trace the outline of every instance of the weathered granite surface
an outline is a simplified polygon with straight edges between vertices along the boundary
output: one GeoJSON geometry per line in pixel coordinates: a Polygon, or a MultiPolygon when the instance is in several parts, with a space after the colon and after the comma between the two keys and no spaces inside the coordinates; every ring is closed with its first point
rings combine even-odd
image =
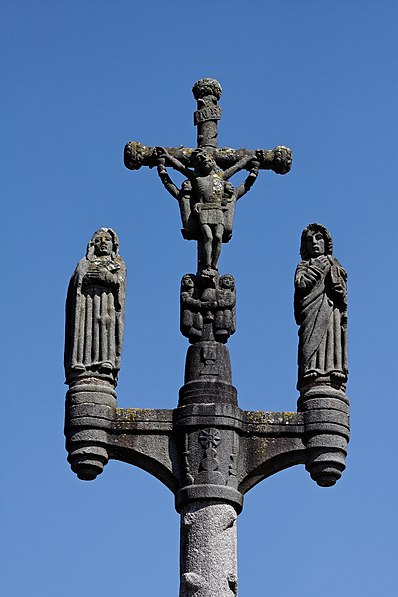
{"type": "Polygon", "coordinates": [[[203,277],[192,274],[185,274],[181,281],[180,304],[180,329],[182,334],[187,337],[192,344],[204,340],[226,343],[230,335],[234,334],[236,329],[236,293],[234,277],[230,274],[216,275],[212,278],[203,277]]]}
{"type": "Polygon", "coordinates": [[[123,327],[126,270],[118,251],[117,235],[109,228],[97,231],[90,242],[86,257],[79,263],[68,290],[65,352],[65,370],[69,390],[66,397],[65,432],[69,463],[79,478],[90,481],[101,473],[108,460],[117,459],[137,466],[155,476],[174,493],[176,510],[181,513],[181,580],[180,597],[229,597],[237,594],[236,520],[243,506],[244,494],[259,482],[277,472],[297,464],[304,464],[314,481],[321,487],[332,486],[343,473],[349,437],[349,402],[345,392],[347,376],[346,339],[346,273],[334,256],[330,234],[320,224],[311,224],[302,232],[301,260],[295,275],[295,314],[299,329],[299,397],[296,412],[246,411],[239,409],[227,342],[236,329],[236,289],[233,275],[218,273],[218,262],[222,244],[231,240],[235,202],[250,189],[262,168],[285,174],[291,167],[291,151],[282,145],[270,150],[217,148],[221,87],[215,79],[205,78],[194,84],[193,91],[198,106],[193,118],[197,129],[198,149],[147,147],[138,142],[127,143],[125,150],[125,165],[134,171],[142,166],[155,167],[164,186],[179,202],[184,238],[198,242],[197,274],[184,274],[180,289],[180,329],[189,341],[183,382],[175,409],[117,409],[115,389],[119,370],[123,327]],[[168,166],[182,173],[186,179],[178,189],[167,172],[168,166]],[[246,180],[236,188],[228,181],[238,170],[248,170],[246,180]]]}
{"type": "Polygon", "coordinates": [[[70,388],[67,394],[67,403],[72,419],[77,415],[82,424],[81,412],[90,414],[82,418],[90,421],[88,425],[72,427],[71,433],[66,432],[68,457],[72,469],[80,479],[91,480],[101,473],[108,460],[107,431],[114,416],[116,404],[116,394],[114,390],[120,368],[124,323],[126,276],[126,268],[123,260],[119,254],[119,238],[112,228],[101,228],[94,233],[87,247],[86,256],[80,260],[69,283],[66,305],[65,348],[64,359],[66,382],[70,388]]]}
{"type": "Polygon", "coordinates": [[[231,505],[217,502],[204,500],[185,505],[181,514],[180,568],[180,597],[215,597],[233,597],[237,595],[237,513],[231,505]]]}
{"type": "Polygon", "coordinates": [[[70,384],[79,379],[91,377],[109,381],[115,386],[120,366],[124,327],[126,268],[123,260],[119,254],[119,241],[115,232],[109,228],[101,228],[95,232],[87,247],[86,256],[80,260],[69,283],[66,306],[65,343],[65,354],[64,359],[66,383],[70,384]]]}
{"type": "Polygon", "coordinates": [[[218,263],[222,245],[231,239],[236,201],[250,190],[256,180],[260,169],[272,170],[280,175],[290,171],[292,159],[291,150],[284,146],[277,146],[273,150],[218,148],[218,122],[221,117],[221,109],[218,104],[222,91],[220,83],[213,78],[204,78],[195,83],[192,90],[197,103],[197,109],[194,114],[194,123],[197,128],[197,148],[148,147],[136,141],[130,142],[125,146],[124,159],[126,167],[135,171],[143,166],[156,167],[161,181],[166,189],[178,202],[181,216],[183,237],[189,240],[196,240],[198,244],[198,256],[197,275],[213,278],[218,274],[218,263]],[[171,179],[167,171],[168,166],[183,174],[185,178],[180,189],[171,179]],[[241,170],[248,170],[248,174],[244,182],[237,187],[233,186],[229,179],[241,170]]]}
{"type": "Polygon", "coordinates": [[[302,233],[300,251],[302,260],[297,267],[295,275],[295,287],[294,306],[296,322],[299,326],[298,371],[298,389],[313,385],[325,384],[344,389],[348,374],[347,353],[347,273],[333,254],[333,242],[330,234],[324,226],[315,223],[307,226],[302,233]]]}

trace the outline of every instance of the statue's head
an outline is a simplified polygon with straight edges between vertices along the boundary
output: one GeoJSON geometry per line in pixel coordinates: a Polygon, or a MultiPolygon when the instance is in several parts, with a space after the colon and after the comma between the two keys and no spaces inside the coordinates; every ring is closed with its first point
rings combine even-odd
{"type": "Polygon", "coordinates": [[[191,155],[191,160],[195,168],[200,172],[207,174],[216,168],[216,164],[213,157],[209,152],[202,148],[198,148],[193,151],[191,155]]]}
{"type": "Polygon", "coordinates": [[[333,241],[329,232],[323,225],[316,223],[311,223],[303,231],[301,237],[300,254],[303,260],[307,260],[312,257],[316,257],[320,255],[332,255],[333,251],[333,241]]]}
{"type": "Polygon", "coordinates": [[[93,235],[88,245],[86,255],[87,259],[91,260],[96,257],[110,256],[113,260],[118,255],[119,245],[119,240],[117,235],[113,229],[109,228],[99,228],[93,235]]]}
{"type": "Polygon", "coordinates": [[[181,187],[182,191],[186,193],[190,192],[192,189],[192,185],[188,178],[187,179],[183,181],[181,187]]]}
{"type": "Polygon", "coordinates": [[[204,78],[197,81],[194,85],[192,89],[193,94],[196,100],[200,98],[206,97],[210,95],[215,96],[216,100],[220,99],[222,93],[222,89],[220,83],[216,79],[208,78],[204,78]]]}
{"type": "Polygon", "coordinates": [[[194,287],[194,282],[195,278],[194,274],[186,274],[182,277],[181,284],[181,288],[184,289],[190,289],[194,287]]]}
{"type": "Polygon", "coordinates": [[[230,274],[224,274],[224,275],[220,277],[220,287],[226,289],[233,290],[235,287],[235,282],[234,277],[230,274]]]}

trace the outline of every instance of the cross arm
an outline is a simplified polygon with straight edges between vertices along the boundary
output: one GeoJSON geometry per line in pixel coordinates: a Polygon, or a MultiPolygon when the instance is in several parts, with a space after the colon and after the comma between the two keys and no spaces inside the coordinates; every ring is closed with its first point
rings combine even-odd
{"type": "MultiPolygon", "coordinates": [[[[263,149],[252,150],[248,149],[217,148],[213,150],[213,156],[216,162],[224,171],[235,166],[239,162],[243,160],[247,161],[248,166],[252,160],[258,161],[260,170],[271,170],[279,174],[285,174],[289,172],[291,168],[292,158],[292,153],[290,149],[284,146],[278,146],[271,150],[263,149]]],[[[144,166],[151,168],[156,167],[158,159],[157,147],[146,146],[137,141],[132,141],[127,143],[124,149],[124,163],[126,167],[131,170],[137,170],[144,166]]],[[[166,148],[167,153],[174,157],[186,167],[192,165],[190,161],[192,153],[194,149],[181,146],[177,148],[171,147],[166,148]]],[[[166,158],[166,166],[173,166],[172,162],[166,158]]]]}
{"type": "MultiPolygon", "coordinates": [[[[125,145],[124,152],[124,163],[126,167],[131,170],[137,170],[144,166],[151,168],[157,166],[159,157],[157,147],[146,146],[137,141],[131,141],[125,145]]],[[[178,148],[170,147],[166,147],[165,164],[167,166],[173,166],[166,154],[168,154],[183,164],[183,166],[188,166],[190,162],[190,156],[194,150],[192,149],[181,146],[178,148]]]]}
{"type": "Polygon", "coordinates": [[[252,160],[251,156],[246,155],[243,157],[237,162],[225,170],[224,171],[224,179],[228,180],[230,178],[239,171],[245,169],[252,160]]]}
{"type": "Polygon", "coordinates": [[[285,174],[290,171],[292,162],[292,152],[290,148],[283,146],[278,146],[271,150],[263,149],[252,150],[250,149],[235,149],[226,147],[215,150],[214,156],[218,165],[225,170],[231,167],[241,160],[246,158],[248,166],[253,161],[258,162],[258,168],[264,170],[271,170],[279,174],[285,174]]]}

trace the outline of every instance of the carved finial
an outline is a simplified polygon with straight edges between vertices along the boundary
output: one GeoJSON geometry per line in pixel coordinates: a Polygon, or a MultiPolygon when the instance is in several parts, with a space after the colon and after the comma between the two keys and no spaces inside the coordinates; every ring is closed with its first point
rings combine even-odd
{"type": "Polygon", "coordinates": [[[195,83],[192,89],[193,94],[196,100],[211,95],[215,96],[217,102],[220,98],[222,93],[222,88],[220,84],[216,79],[210,78],[202,78],[195,83]]]}
{"type": "Polygon", "coordinates": [[[194,124],[198,127],[197,132],[197,141],[198,147],[205,147],[214,150],[217,146],[217,122],[221,117],[221,109],[218,105],[218,101],[221,97],[222,91],[221,85],[217,80],[210,78],[203,78],[196,82],[192,89],[193,94],[197,102],[197,111],[194,112],[194,124]]]}

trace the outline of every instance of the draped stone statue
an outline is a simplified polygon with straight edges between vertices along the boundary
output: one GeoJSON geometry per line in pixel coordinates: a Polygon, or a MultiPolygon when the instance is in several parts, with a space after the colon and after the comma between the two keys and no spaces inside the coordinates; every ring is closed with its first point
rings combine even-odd
{"type": "Polygon", "coordinates": [[[120,365],[124,324],[126,269],[123,259],[119,255],[119,241],[115,232],[109,228],[101,228],[95,232],[88,245],[86,255],[78,264],[69,284],[66,306],[66,322],[64,363],[67,383],[73,382],[78,377],[99,377],[116,383],[120,365]]]}
{"type": "Polygon", "coordinates": [[[339,262],[333,255],[333,242],[329,232],[324,226],[314,223],[306,227],[302,233],[300,253],[302,260],[297,267],[295,275],[295,287],[294,306],[296,322],[299,326],[298,371],[298,390],[311,383],[325,383],[340,386],[346,382],[348,373],[347,364],[347,292],[346,288],[347,276],[346,272],[339,262]]]}

